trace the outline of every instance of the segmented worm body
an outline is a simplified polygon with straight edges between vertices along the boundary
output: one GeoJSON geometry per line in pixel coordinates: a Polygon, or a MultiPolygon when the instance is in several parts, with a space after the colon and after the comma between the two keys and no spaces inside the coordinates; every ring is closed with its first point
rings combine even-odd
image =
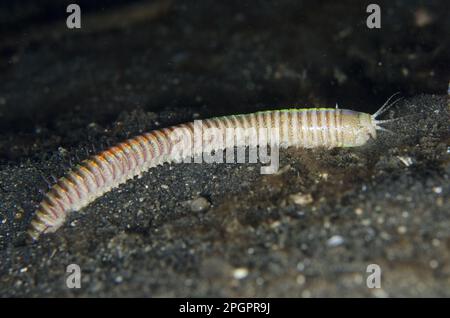
{"type": "MultiPolygon", "coordinates": [[[[141,174],[150,168],[177,159],[173,151],[180,141],[180,137],[190,144],[195,144],[196,126],[195,121],[146,133],[125,141],[83,161],[58,180],[47,192],[37,210],[28,232],[32,239],[37,240],[41,234],[53,232],[61,227],[69,213],[81,209],[100,196],[130,179],[141,174]]],[[[202,121],[201,132],[206,132],[207,129],[214,129],[225,136],[225,130],[240,128],[254,130],[256,138],[246,138],[247,146],[254,147],[262,146],[262,143],[269,143],[273,146],[287,147],[291,146],[308,148],[321,146],[330,148],[337,147],[354,147],[363,145],[371,138],[376,138],[376,130],[385,130],[378,125],[387,122],[375,119],[391,105],[387,105],[388,101],[373,115],[349,110],[329,108],[294,109],[267,111],[250,114],[211,118],[202,121]],[[280,138],[259,138],[265,128],[278,133],[280,138]]],[[[225,147],[226,143],[216,141],[212,145],[212,149],[217,150],[225,147]]],[[[204,150],[193,147],[194,151],[187,155],[196,156],[204,150]]]]}

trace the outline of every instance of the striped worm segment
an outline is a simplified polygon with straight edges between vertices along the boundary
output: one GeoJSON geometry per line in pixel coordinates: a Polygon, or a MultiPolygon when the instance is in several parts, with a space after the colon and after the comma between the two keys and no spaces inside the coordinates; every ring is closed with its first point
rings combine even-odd
{"type": "MultiPolygon", "coordinates": [[[[181,146],[196,145],[196,136],[199,132],[196,126],[200,121],[196,121],[146,133],[120,143],[82,162],[57,181],[45,195],[37,210],[28,232],[35,241],[42,234],[56,231],[64,222],[69,212],[81,209],[100,196],[130,179],[141,174],[153,166],[181,159],[172,151],[180,142],[180,137],[186,141],[181,146]]],[[[287,147],[292,146],[309,148],[314,147],[351,147],[363,145],[370,138],[376,138],[377,123],[382,122],[375,119],[375,115],[340,109],[326,108],[322,109],[295,109],[267,111],[250,114],[211,118],[200,122],[200,134],[208,135],[208,129],[214,129],[225,136],[228,129],[245,129],[254,133],[255,138],[246,138],[247,146],[256,147],[271,142],[271,146],[287,147]],[[278,133],[280,138],[261,138],[264,130],[278,133]]],[[[215,150],[226,147],[226,140],[212,142],[211,148],[215,150]]],[[[203,153],[203,147],[194,147],[189,157],[203,153]]]]}

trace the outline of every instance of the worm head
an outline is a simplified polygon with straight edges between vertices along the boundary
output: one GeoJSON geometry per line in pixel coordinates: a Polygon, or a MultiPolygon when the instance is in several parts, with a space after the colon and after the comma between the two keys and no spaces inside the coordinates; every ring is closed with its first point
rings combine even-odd
{"type": "Polygon", "coordinates": [[[342,110],[342,127],[343,147],[356,147],[361,146],[365,144],[371,139],[376,139],[376,127],[370,114],[348,110],[342,110]]]}
{"type": "Polygon", "coordinates": [[[377,128],[375,124],[371,115],[369,114],[364,113],[360,113],[358,114],[359,124],[356,129],[355,136],[355,144],[358,146],[365,144],[368,140],[372,139],[376,139],[377,133],[377,128]]]}

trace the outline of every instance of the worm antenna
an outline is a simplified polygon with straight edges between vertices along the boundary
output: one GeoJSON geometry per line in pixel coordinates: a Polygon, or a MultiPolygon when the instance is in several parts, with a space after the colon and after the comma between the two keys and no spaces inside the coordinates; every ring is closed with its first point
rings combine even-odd
{"type": "Polygon", "coordinates": [[[46,178],[45,177],[42,173],[40,175],[41,177],[45,182],[47,185],[49,190],[52,186],[52,183],[46,178]]]}
{"type": "Polygon", "coordinates": [[[408,115],[395,118],[391,119],[383,120],[374,120],[375,125],[383,124],[388,123],[394,122],[405,119],[406,118],[417,116],[417,114],[410,114],[412,115],[408,115]]]}
{"type": "Polygon", "coordinates": [[[400,119],[402,118],[393,118],[395,119],[381,120],[375,120],[375,124],[377,125],[382,124],[394,122],[399,120],[400,119]]]}
{"type": "Polygon", "coordinates": [[[401,92],[397,92],[390,97],[388,99],[372,116],[373,119],[375,119],[384,113],[395,104],[403,98],[399,98],[394,101],[395,102],[390,103],[390,102],[394,97],[400,93],[401,92]]]}
{"type": "Polygon", "coordinates": [[[376,127],[375,125],[376,130],[378,130],[386,132],[392,134],[394,134],[394,132],[390,130],[377,125],[376,127]]]}

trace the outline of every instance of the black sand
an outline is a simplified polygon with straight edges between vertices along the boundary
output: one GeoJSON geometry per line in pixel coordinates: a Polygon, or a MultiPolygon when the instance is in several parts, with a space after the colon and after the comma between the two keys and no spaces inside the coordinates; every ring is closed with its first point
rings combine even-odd
{"type": "Polygon", "coordinates": [[[280,1],[274,3],[229,1],[213,6],[202,1],[183,4],[158,1],[140,8],[146,18],[140,21],[120,4],[100,10],[103,6],[80,0],[87,21],[80,32],[64,29],[65,7],[49,1],[40,9],[25,1],[22,9],[1,6],[0,42],[0,296],[313,296],[450,296],[450,223],[449,106],[446,94],[449,76],[449,11],[445,1],[399,1],[394,4],[383,4],[382,30],[368,30],[365,25],[365,4],[280,1]],[[43,178],[60,177],[69,166],[106,146],[142,132],[198,118],[279,108],[339,105],[353,110],[373,112],[396,90],[405,97],[385,118],[415,114],[389,126],[395,135],[381,133],[376,140],[358,149],[312,150],[290,149],[281,152],[281,173],[262,177],[256,164],[177,164],[160,166],[110,192],[79,212],[73,213],[64,228],[32,245],[26,241],[25,231],[46,186],[43,178]],[[66,265],[77,263],[82,269],[82,289],[66,288],[66,265]],[[366,266],[377,263],[382,269],[382,289],[366,288],[366,266]],[[203,211],[192,211],[190,200],[203,197],[208,203],[203,211]],[[431,20],[423,26],[419,14],[427,14],[431,20]],[[120,19],[109,22],[113,13],[119,13],[120,19]]]}

